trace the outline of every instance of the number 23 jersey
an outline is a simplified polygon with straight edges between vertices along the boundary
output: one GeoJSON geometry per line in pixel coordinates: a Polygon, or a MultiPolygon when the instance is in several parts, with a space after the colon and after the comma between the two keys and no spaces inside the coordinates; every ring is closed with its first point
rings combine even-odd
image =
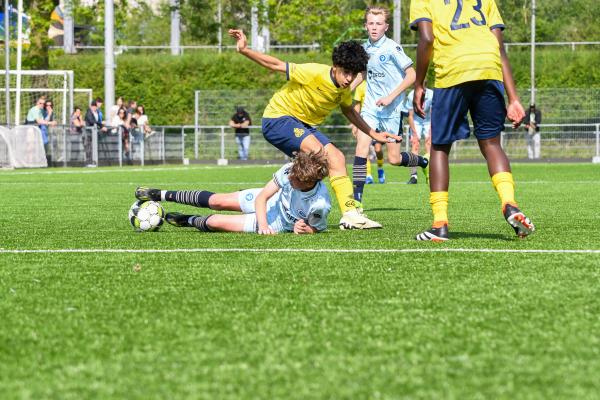
{"type": "Polygon", "coordinates": [[[434,39],[433,50],[433,62],[435,70],[435,88],[441,88],[451,87],[465,82],[489,79],[503,81],[502,68],[498,40],[490,30],[498,28],[504,30],[504,24],[494,0],[412,0],[410,8],[411,29],[417,30],[417,23],[424,21],[432,22],[434,39]]]}

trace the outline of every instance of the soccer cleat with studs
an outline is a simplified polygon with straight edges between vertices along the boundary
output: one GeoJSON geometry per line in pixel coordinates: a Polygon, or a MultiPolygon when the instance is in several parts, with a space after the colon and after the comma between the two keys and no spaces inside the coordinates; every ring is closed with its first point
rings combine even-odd
{"type": "Polygon", "coordinates": [[[378,229],[383,228],[381,224],[368,218],[357,209],[353,210],[345,211],[339,223],[339,227],[341,230],[360,229],[378,229]]]}
{"type": "Polygon", "coordinates": [[[508,203],[504,205],[503,214],[505,218],[508,223],[514,230],[516,235],[520,238],[524,238],[529,235],[535,231],[535,227],[528,217],[523,214],[518,207],[508,203]]]}
{"type": "Polygon", "coordinates": [[[171,212],[173,213],[167,213],[165,216],[165,220],[170,224],[177,227],[194,227],[189,222],[190,217],[193,217],[193,215],[187,215],[175,212],[171,212]]]}
{"type": "Polygon", "coordinates": [[[428,230],[421,233],[416,236],[416,240],[420,241],[424,241],[443,242],[449,240],[448,231],[448,225],[446,224],[438,228],[433,227],[428,230]]]}
{"type": "Polygon", "coordinates": [[[385,173],[383,168],[378,168],[378,181],[380,184],[384,184],[385,182],[385,173]]]}
{"type": "Polygon", "coordinates": [[[373,177],[371,175],[367,175],[366,177],[365,184],[373,184],[374,182],[373,177]]]}
{"type": "Polygon", "coordinates": [[[147,201],[161,201],[161,190],[159,189],[150,188],[146,187],[138,187],[135,191],[135,197],[140,200],[147,201]]]}
{"type": "Polygon", "coordinates": [[[408,184],[416,184],[418,183],[417,178],[417,177],[413,175],[414,176],[411,176],[409,180],[405,183],[408,184]]]}

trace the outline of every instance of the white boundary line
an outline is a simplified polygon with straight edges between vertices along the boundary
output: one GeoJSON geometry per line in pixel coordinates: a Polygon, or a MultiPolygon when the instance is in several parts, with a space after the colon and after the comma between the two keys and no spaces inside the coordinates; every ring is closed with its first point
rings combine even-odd
{"type": "Polygon", "coordinates": [[[480,249],[472,248],[439,248],[433,249],[423,248],[401,249],[345,249],[275,248],[187,248],[165,249],[50,249],[4,249],[0,248],[0,254],[48,254],[57,253],[61,254],[104,253],[215,253],[514,253],[537,254],[596,254],[600,255],[600,249],[583,249],[579,250],[573,249],[494,249],[484,248],[480,249]]]}

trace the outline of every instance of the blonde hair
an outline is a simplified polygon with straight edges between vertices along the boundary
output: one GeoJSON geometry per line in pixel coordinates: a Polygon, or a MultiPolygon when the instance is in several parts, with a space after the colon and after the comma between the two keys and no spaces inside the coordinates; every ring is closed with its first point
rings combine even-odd
{"type": "Polygon", "coordinates": [[[289,174],[294,176],[299,182],[306,182],[319,181],[328,176],[329,171],[327,158],[323,150],[316,152],[299,152],[296,154],[291,168],[289,174]]]}
{"type": "Polygon", "coordinates": [[[370,6],[366,9],[364,17],[365,21],[367,20],[367,16],[370,14],[375,15],[383,15],[387,24],[389,16],[389,11],[387,8],[380,6],[370,6]]]}

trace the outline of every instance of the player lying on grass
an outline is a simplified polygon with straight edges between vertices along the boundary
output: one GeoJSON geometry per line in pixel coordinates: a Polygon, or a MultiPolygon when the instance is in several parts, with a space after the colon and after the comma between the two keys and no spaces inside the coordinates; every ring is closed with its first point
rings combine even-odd
{"type": "Polygon", "coordinates": [[[358,42],[352,41],[342,43],[333,50],[332,58],[333,66],[313,63],[301,64],[288,63],[271,56],[249,49],[245,35],[241,30],[231,29],[228,34],[236,40],[238,52],[269,70],[286,74],[288,82],[274,94],[264,112],[262,120],[262,132],[267,141],[289,156],[296,152],[317,152],[324,148],[329,165],[329,176],[331,185],[339,204],[342,214],[339,226],[343,229],[358,229],[381,228],[380,224],[367,218],[362,212],[362,205],[353,199],[353,186],[346,169],[346,162],[343,153],[322,133],[315,126],[321,124],[331,111],[339,105],[342,112],[351,123],[377,141],[384,143],[390,140],[402,140],[399,136],[384,132],[380,133],[370,128],[364,120],[352,107],[352,97],[350,85],[359,72],[365,71],[369,56],[358,42]]]}
{"type": "Polygon", "coordinates": [[[214,193],[207,191],[171,191],[141,187],[136,188],[135,196],[141,200],[165,201],[218,210],[235,211],[242,212],[242,215],[232,215],[210,214],[205,216],[174,213],[166,213],[165,220],[172,225],[180,227],[194,227],[203,232],[221,231],[232,232],[256,232],[260,234],[275,234],[283,232],[293,232],[297,234],[309,234],[324,231],[327,227],[327,219],[331,206],[331,202],[326,186],[320,181],[328,175],[328,162],[322,151],[321,152],[298,153],[291,163],[286,164],[276,172],[264,188],[249,189],[230,193],[214,193]]]}
{"type": "Polygon", "coordinates": [[[534,231],[534,225],[519,209],[515,200],[514,183],[509,161],[501,145],[500,138],[506,116],[517,128],[525,114],[516,91],[511,69],[504,47],[502,30],[504,25],[494,0],[479,0],[464,6],[462,0],[412,0],[410,10],[411,28],[418,30],[417,67],[413,105],[416,114],[424,118],[424,82],[432,56],[436,76],[431,115],[430,201],[434,219],[432,227],[416,236],[416,240],[448,241],[448,221],[449,155],[453,142],[466,138],[471,134],[467,114],[471,115],[477,140],[481,151],[486,160],[490,176],[501,201],[503,215],[519,237],[525,237],[534,231]],[[508,96],[508,109],[504,104],[504,90],[508,96]]]}

